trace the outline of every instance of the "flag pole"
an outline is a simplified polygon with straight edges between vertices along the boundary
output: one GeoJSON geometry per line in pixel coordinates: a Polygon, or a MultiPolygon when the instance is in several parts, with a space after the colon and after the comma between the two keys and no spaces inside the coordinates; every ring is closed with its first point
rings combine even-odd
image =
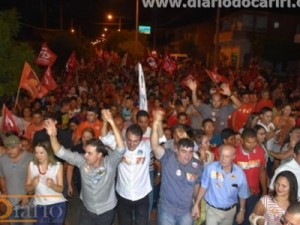
{"type": "Polygon", "coordinates": [[[216,88],[219,88],[219,85],[213,80],[215,79],[212,79],[207,71],[205,69],[205,71],[209,76],[213,83],[216,88]]]}
{"type": "Polygon", "coordinates": [[[0,136],[3,140],[3,125],[5,122],[4,113],[4,109],[5,105],[3,102],[2,109],[2,115],[1,128],[2,131],[0,136]]]}
{"type": "Polygon", "coordinates": [[[15,103],[15,108],[18,104],[18,100],[20,92],[20,83],[19,85],[16,98],[15,103]]]}

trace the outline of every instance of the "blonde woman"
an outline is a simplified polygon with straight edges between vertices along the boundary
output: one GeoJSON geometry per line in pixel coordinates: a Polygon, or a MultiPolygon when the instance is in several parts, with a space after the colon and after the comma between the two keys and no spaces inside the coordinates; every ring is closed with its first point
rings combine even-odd
{"type": "Polygon", "coordinates": [[[39,142],[34,148],[34,157],[33,161],[29,163],[26,184],[26,191],[35,195],[33,203],[35,206],[35,212],[37,219],[36,225],[49,225],[47,224],[56,225],[62,225],[66,214],[66,208],[65,199],[62,194],[63,188],[63,165],[55,160],[51,146],[49,142],[39,142]]]}

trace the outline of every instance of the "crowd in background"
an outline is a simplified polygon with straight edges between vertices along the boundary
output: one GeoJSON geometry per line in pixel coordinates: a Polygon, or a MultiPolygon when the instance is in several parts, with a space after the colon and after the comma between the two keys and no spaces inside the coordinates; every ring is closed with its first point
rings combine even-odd
{"type": "MultiPolygon", "coordinates": [[[[249,80],[245,79],[245,73],[223,68],[222,72],[230,82],[219,84],[210,80],[198,61],[189,60],[181,64],[172,75],[144,68],[147,93],[148,112],[139,110],[138,77],[134,68],[125,68],[113,65],[104,68],[93,64],[78,72],[75,78],[67,82],[61,77],[56,76],[58,87],[42,99],[31,99],[24,91],[19,95],[17,104],[14,97],[3,97],[2,102],[6,104],[13,114],[14,120],[22,134],[3,133],[1,130],[0,160],[1,194],[23,194],[28,193],[53,194],[62,193],[59,198],[45,203],[41,198],[34,203],[41,206],[52,204],[64,205],[67,197],[81,192],[82,186],[80,172],[77,168],[60,159],[55,159],[49,145],[50,141],[44,122],[49,119],[56,121],[58,142],[65,148],[84,155],[88,141],[96,137],[115,150],[116,146],[102,138],[110,131],[109,125],[105,135],[102,128],[108,124],[101,115],[102,109],[109,109],[115,124],[126,141],[128,149],[130,150],[127,127],[135,131],[132,125],[136,124],[142,129],[142,141],[150,141],[151,131],[157,118],[157,111],[164,112],[160,122],[165,139],[159,142],[166,148],[178,151],[178,146],[182,146],[181,139],[186,138],[193,140],[193,144],[182,144],[194,147],[193,156],[204,166],[199,169],[199,184],[206,184],[199,189],[199,199],[195,198],[197,205],[188,209],[198,225],[215,216],[214,210],[219,210],[230,214],[231,219],[223,224],[229,224],[235,222],[239,224],[249,224],[249,216],[252,223],[262,224],[264,220],[271,224],[281,224],[280,220],[289,205],[298,200],[300,196],[297,184],[300,180],[300,142],[300,76],[296,73],[288,79],[282,79],[259,73],[249,80]],[[224,145],[231,156],[235,155],[230,162],[237,164],[244,171],[247,188],[231,199],[245,198],[245,202],[233,201],[230,206],[218,206],[218,201],[211,196],[218,183],[212,185],[210,180],[205,180],[204,175],[211,176],[208,172],[214,161],[223,161],[224,145]],[[18,167],[16,181],[6,176],[15,176],[14,171],[7,171],[7,167],[15,165],[22,158],[22,167],[18,167]],[[257,165],[251,165],[252,152],[259,161],[257,165]],[[7,149],[20,146],[20,153],[13,153],[7,149]],[[6,188],[14,183],[18,182],[18,187],[6,188]],[[198,204],[203,206],[197,212],[198,204]],[[289,188],[281,190],[282,185],[289,188]],[[238,214],[245,211],[243,217],[238,214]],[[273,190],[272,194],[268,195],[269,190],[273,190]],[[209,210],[204,212],[204,206],[209,210]],[[47,171],[47,178],[43,177],[47,171]]],[[[150,184],[143,186],[147,191],[149,218],[156,218],[155,212],[159,204],[159,186],[165,172],[157,154],[163,158],[163,162],[168,163],[164,157],[149,147],[150,158],[147,159],[150,184]]],[[[117,182],[117,192],[119,204],[127,205],[130,189],[126,190],[117,182]]],[[[116,211],[126,225],[126,212],[116,211]]],[[[27,204],[26,202],[15,202],[12,206],[27,204]]],[[[213,221],[206,224],[222,224],[217,221],[213,221]]],[[[136,224],[148,224],[148,219],[144,221],[136,224]]],[[[138,212],[130,217],[139,218],[138,212]]],[[[63,221],[64,214],[56,220],[63,221]]],[[[118,172],[122,174],[121,163],[118,172]]],[[[131,179],[124,175],[121,179],[127,179],[131,179]]],[[[164,217],[157,217],[164,221],[164,217]]]]}

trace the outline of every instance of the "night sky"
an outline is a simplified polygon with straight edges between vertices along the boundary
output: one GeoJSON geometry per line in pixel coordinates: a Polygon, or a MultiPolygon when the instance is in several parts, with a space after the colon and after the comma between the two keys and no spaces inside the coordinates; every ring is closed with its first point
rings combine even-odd
{"type": "MultiPolygon", "coordinates": [[[[3,1],[0,2],[0,10],[7,9],[14,7],[18,9],[20,13],[22,23],[38,27],[44,27],[45,22],[48,29],[60,29],[60,6],[63,5],[63,29],[70,29],[72,22],[75,29],[80,27],[82,34],[91,38],[98,37],[104,27],[103,23],[107,23],[109,22],[106,18],[108,12],[123,17],[122,22],[122,28],[134,29],[135,25],[135,0],[9,0],[3,1]],[[43,10],[43,9],[46,9],[46,15],[43,10]]],[[[210,20],[214,20],[216,13],[216,9],[155,9],[143,8],[142,4],[140,0],[140,12],[139,21],[140,25],[152,25],[157,24],[157,28],[166,28],[180,26],[210,20]]],[[[221,16],[222,16],[234,11],[233,9],[221,9],[221,16]]],[[[117,29],[117,19],[114,21],[116,25],[111,25],[111,29],[117,29]]],[[[288,10],[287,13],[296,13],[300,10],[288,10]]]]}

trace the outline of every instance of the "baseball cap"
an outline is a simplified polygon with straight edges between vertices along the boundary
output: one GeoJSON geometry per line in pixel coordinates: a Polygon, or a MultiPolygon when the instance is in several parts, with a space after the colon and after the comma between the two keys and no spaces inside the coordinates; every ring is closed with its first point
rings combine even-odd
{"type": "Polygon", "coordinates": [[[17,136],[13,135],[11,135],[9,136],[4,138],[3,142],[5,147],[12,148],[13,148],[20,144],[20,140],[17,136]]]}

